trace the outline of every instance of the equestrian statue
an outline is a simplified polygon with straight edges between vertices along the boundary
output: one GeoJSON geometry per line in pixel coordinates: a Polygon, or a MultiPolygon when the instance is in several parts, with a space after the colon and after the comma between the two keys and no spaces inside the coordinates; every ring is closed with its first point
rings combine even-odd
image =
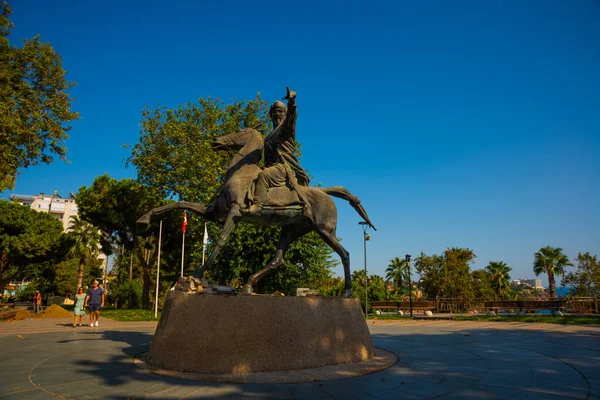
{"type": "Polygon", "coordinates": [[[224,180],[213,203],[208,206],[187,202],[178,202],[155,208],[144,215],[136,222],[148,225],[153,217],[174,210],[189,210],[210,221],[223,223],[223,228],[205,264],[192,274],[198,279],[210,268],[232,232],[240,221],[265,226],[282,225],[281,232],[274,259],[264,268],[252,275],[243,288],[243,293],[252,293],[259,280],[284,265],[284,257],[291,243],[313,230],[340,256],[344,269],[345,282],[343,296],[351,296],[351,278],[349,254],[336,238],[337,216],[336,205],[330,196],[347,200],[369,226],[375,229],[359,199],[344,188],[339,186],[324,188],[309,187],[309,178],[296,157],[296,122],[297,118],[296,93],[287,87],[286,104],[278,100],[270,107],[269,115],[273,124],[273,130],[266,138],[256,129],[249,128],[214,139],[211,143],[213,150],[228,150],[234,153],[224,180]],[[264,150],[264,168],[258,166],[264,150]]]}

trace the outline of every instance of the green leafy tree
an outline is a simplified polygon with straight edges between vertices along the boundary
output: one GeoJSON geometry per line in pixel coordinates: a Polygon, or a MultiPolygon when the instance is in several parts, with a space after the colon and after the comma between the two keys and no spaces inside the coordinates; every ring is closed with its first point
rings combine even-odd
{"type": "MultiPolygon", "coordinates": [[[[287,295],[294,295],[298,287],[318,288],[328,283],[332,276],[331,271],[337,264],[328,248],[322,245],[322,239],[315,233],[310,233],[300,240],[291,244],[285,258],[285,266],[262,280],[258,283],[257,291],[264,293],[271,293],[277,290],[287,295]]],[[[251,275],[261,269],[274,257],[277,243],[272,239],[278,237],[280,227],[265,229],[258,226],[246,224],[242,228],[247,236],[243,237],[237,235],[230,239],[220,254],[219,267],[208,271],[208,277],[212,280],[234,287],[241,288],[251,275]]],[[[217,237],[218,228],[211,223],[211,237],[217,237]]],[[[190,272],[201,264],[201,260],[195,264],[191,264],[190,272]]],[[[211,245],[208,249],[210,254],[211,245]]]]}
{"type": "Polygon", "coordinates": [[[511,268],[502,261],[496,262],[491,261],[485,269],[490,273],[492,286],[498,296],[501,296],[503,292],[507,291],[510,287],[510,274],[511,268]]]}
{"type": "Polygon", "coordinates": [[[100,236],[98,229],[91,224],[81,219],[77,216],[72,216],[69,227],[71,231],[67,234],[72,238],[73,247],[69,251],[68,255],[72,257],[77,257],[79,261],[77,276],[77,289],[83,286],[84,271],[88,260],[97,258],[99,254],[100,236]]]}
{"type": "Polygon", "coordinates": [[[575,296],[600,296],[600,262],[595,254],[592,256],[589,252],[583,253],[585,254],[579,253],[577,259],[577,270],[574,272],[570,272],[565,275],[562,281],[562,285],[571,287],[570,295],[575,296]]]}
{"type": "Polygon", "coordinates": [[[534,254],[533,272],[538,276],[543,273],[548,274],[549,290],[549,294],[551,298],[556,297],[555,286],[555,275],[563,275],[565,271],[565,267],[573,265],[568,258],[563,252],[562,248],[554,248],[550,246],[547,246],[542,248],[534,254]]]}
{"type": "Polygon", "coordinates": [[[386,279],[393,282],[395,286],[397,294],[398,292],[399,294],[403,286],[404,282],[408,281],[409,267],[405,259],[401,259],[396,257],[391,260],[386,270],[386,279]]]}
{"type": "Polygon", "coordinates": [[[59,220],[48,213],[38,212],[28,207],[0,199],[0,289],[9,282],[35,278],[43,275],[42,270],[48,269],[51,264],[60,257],[63,227],[59,220]]]}
{"type": "Polygon", "coordinates": [[[340,277],[335,276],[321,283],[322,284],[318,288],[323,296],[338,296],[342,295],[344,284],[344,280],[340,277]]]}
{"type": "MultiPolygon", "coordinates": [[[[127,249],[133,251],[142,269],[143,293],[142,301],[144,308],[148,308],[150,304],[151,272],[157,260],[158,248],[157,244],[158,230],[158,222],[154,223],[147,229],[136,225],[136,221],[147,211],[165,203],[159,193],[138,183],[131,179],[115,180],[107,175],[103,175],[96,178],[90,187],[81,187],[76,197],[80,216],[84,220],[99,228],[113,243],[121,244],[127,249]]],[[[175,222],[175,215],[165,217],[163,228],[163,247],[168,248],[172,246],[171,241],[176,232],[181,232],[177,226],[181,222],[175,222]]]]}
{"type": "MultiPolygon", "coordinates": [[[[218,192],[231,157],[227,152],[216,152],[209,144],[215,137],[251,127],[266,131],[271,126],[266,112],[268,104],[258,95],[255,99],[225,103],[218,99],[201,99],[196,103],[188,103],[173,109],[164,108],[148,109],[143,112],[139,142],[132,147],[132,153],[127,162],[136,168],[139,182],[146,187],[158,191],[164,198],[210,204],[218,192]]],[[[227,244],[208,273],[209,278],[236,287],[242,285],[250,275],[266,266],[275,254],[275,246],[280,231],[278,227],[260,227],[248,224],[240,224],[230,236],[227,244]]],[[[308,234],[291,245],[285,259],[285,266],[260,282],[257,291],[262,292],[281,291],[288,294],[294,293],[297,287],[318,287],[331,278],[331,268],[337,264],[331,257],[332,252],[316,234],[308,234]]],[[[185,265],[187,274],[202,265],[202,239],[204,220],[190,214],[186,244],[185,265]]],[[[216,224],[208,223],[210,238],[217,238],[219,230],[216,224]]],[[[208,245],[207,254],[211,251],[213,243],[208,245]]]]}
{"type": "MultiPolygon", "coordinates": [[[[80,257],[67,257],[54,265],[54,281],[52,282],[54,291],[56,295],[72,298],[77,290],[78,272],[80,265],[80,257]]],[[[84,276],[99,276],[102,270],[102,261],[95,258],[87,258],[84,270],[84,276]]],[[[72,246],[72,240],[67,242],[72,246]]]]}
{"type": "Polygon", "coordinates": [[[25,40],[22,48],[15,47],[10,44],[9,37],[13,25],[9,18],[12,12],[8,2],[0,2],[0,161],[0,191],[13,188],[19,169],[42,163],[48,164],[52,162],[55,155],[66,161],[66,150],[65,142],[68,137],[67,133],[71,128],[68,123],[79,118],[78,113],[70,111],[72,98],[67,91],[75,84],[66,79],[60,55],[54,50],[50,44],[41,42],[39,35],[25,40]]]}
{"type": "Polygon", "coordinates": [[[128,161],[138,171],[138,181],[144,185],[159,190],[165,198],[176,198],[180,200],[208,204],[216,195],[231,157],[227,152],[218,152],[212,149],[210,143],[216,137],[250,127],[266,130],[270,123],[266,112],[268,104],[258,96],[251,101],[236,101],[226,104],[220,99],[200,98],[197,104],[191,102],[173,109],[162,107],[144,110],[142,114],[141,130],[139,142],[132,147],[132,153],[128,161]]]}
{"type": "Polygon", "coordinates": [[[443,256],[434,254],[432,255],[426,255],[425,253],[421,252],[419,256],[415,258],[415,271],[421,276],[420,285],[424,293],[425,297],[434,298],[441,295],[444,291],[446,283],[444,279],[445,273],[444,261],[443,256]]]}
{"type": "Polygon", "coordinates": [[[482,270],[476,270],[472,271],[471,275],[472,281],[472,289],[474,298],[479,299],[488,300],[492,300],[495,296],[495,292],[492,286],[492,278],[491,273],[484,269],[482,270]]]}
{"type": "Polygon", "coordinates": [[[365,273],[363,269],[353,271],[352,276],[352,297],[359,299],[364,312],[366,308],[370,313],[372,310],[372,302],[374,301],[387,300],[388,294],[387,287],[385,281],[382,277],[375,274],[369,276],[366,282],[368,297],[368,306],[365,302],[365,273]]]}
{"type": "Polygon", "coordinates": [[[421,278],[420,284],[423,289],[424,294],[429,298],[433,298],[437,296],[455,298],[463,300],[473,298],[472,281],[470,266],[476,256],[472,250],[461,248],[450,248],[445,251],[443,255],[436,255],[428,256],[422,253],[415,260],[415,267],[421,278]]]}
{"type": "Polygon", "coordinates": [[[369,305],[370,309],[373,301],[379,301],[386,300],[388,296],[387,286],[384,279],[380,276],[374,274],[369,277],[369,305]]]}

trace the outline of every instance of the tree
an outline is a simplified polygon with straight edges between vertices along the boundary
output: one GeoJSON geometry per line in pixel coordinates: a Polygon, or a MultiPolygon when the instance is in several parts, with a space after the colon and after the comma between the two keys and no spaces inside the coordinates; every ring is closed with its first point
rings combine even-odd
{"type": "MultiPolygon", "coordinates": [[[[263,293],[271,293],[277,290],[287,295],[294,295],[298,287],[318,288],[327,284],[332,277],[331,271],[337,264],[328,248],[322,245],[322,239],[314,232],[307,235],[301,240],[292,243],[286,255],[284,267],[260,281],[256,289],[263,293]]],[[[267,229],[254,225],[245,224],[238,227],[242,227],[245,237],[238,235],[230,239],[220,254],[219,267],[208,271],[208,276],[211,280],[237,288],[241,288],[251,275],[261,269],[274,257],[276,249],[276,242],[273,238],[278,237],[280,228],[276,227],[267,229]]],[[[210,237],[216,237],[218,228],[212,223],[210,237]]],[[[201,262],[192,264],[192,268],[200,266],[201,262]]]]}
{"type": "Polygon", "coordinates": [[[512,269],[502,261],[496,262],[491,261],[486,267],[486,271],[490,272],[491,278],[491,283],[493,288],[498,296],[499,296],[505,291],[510,288],[510,277],[509,273],[512,269]]]}
{"type": "Polygon", "coordinates": [[[180,200],[208,204],[217,193],[231,156],[226,152],[218,152],[213,150],[210,143],[216,137],[250,127],[266,128],[270,123],[266,112],[268,104],[257,95],[255,99],[248,101],[236,101],[226,104],[220,99],[200,98],[197,104],[189,102],[174,109],[164,107],[143,110],[139,142],[133,146],[128,162],[136,168],[139,182],[145,186],[154,188],[163,194],[163,198],[176,198],[180,200]]]}
{"type": "MultiPolygon", "coordinates": [[[[147,188],[158,191],[163,198],[209,204],[218,192],[231,156],[225,152],[215,152],[209,143],[216,137],[250,127],[265,130],[270,124],[267,114],[267,103],[258,96],[250,101],[232,101],[229,105],[218,99],[199,99],[198,103],[188,103],[173,109],[162,107],[153,110],[148,108],[143,112],[139,142],[132,147],[132,153],[127,163],[136,167],[139,182],[147,188]]],[[[243,284],[249,276],[266,266],[275,254],[276,239],[279,235],[279,227],[261,227],[248,224],[238,224],[207,276],[213,280],[237,287],[243,284]]],[[[281,291],[292,295],[298,286],[317,287],[331,278],[331,270],[336,263],[331,257],[332,251],[316,234],[308,234],[291,245],[285,261],[285,267],[259,282],[258,290],[264,292],[281,291]]],[[[189,267],[187,273],[201,266],[203,221],[198,216],[190,216],[186,241],[185,265],[189,267]]],[[[208,223],[210,238],[217,238],[219,229],[216,224],[208,223]]],[[[208,250],[209,254],[214,243],[209,243],[208,250]]]]}
{"type": "Polygon", "coordinates": [[[366,282],[366,278],[365,270],[363,269],[357,269],[352,272],[352,281],[358,285],[362,286],[364,289],[366,282]]]}
{"type": "Polygon", "coordinates": [[[555,276],[558,274],[563,275],[565,271],[565,267],[574,265],[569,260],[567,256],[563,254],[562,248],[554,248],[550,246],[547,246],[542,248],[534,254],[533,270],[537,277],[544,272],[548,275],[549,289],[549,294],[551,298],[556,297],[555,288],[555,276]]]}
{"type": "MultiPolygon", "coordinates": [[[[50,282],[55,293],[60,296],[71,297],[77,292],[78,271],[80,266],[80,261],[79,257],[69,257],[71,258],[66,258],[54,265],[54,280],[50,282]]],[[[99,276],[102,270],[102,261],[96,258],[87,258],[84,270],[84,276],[99,276]]],[[[72,239],[67,242],[69,243],[68,247],[72,248],[72,239]]]]}
{"type": "MultiPolygon", "coordinates": [[[[366,283],[368,296],[368,311],[372,311],[372,302],[374,301],[387,300],[388,294],[387,287],[383,278],[378,275],[374,274],[369,276],[366,283]]],[[[352,274],[352,297],[359,299],[361,303],[361,307],[365,310],[365,273],[364,269],[354,270],[352,274]]]]}
{"type": "MultiPolygon", "coordinates": [[[[130,179],[115,180],[107,175],[103,175],[96,178],[89,188],[84,186],[80,188],[76,198],[81,219],[88,222],[97,227],[114,243],[122,244],[128,249],[134,251],[137,258],[142,267],[143,294],[142,301],[144,307],[148,308],[150,304],[151,271],[157,260],[158,248],[156,241],[158,234],[158,223],[151,224],[148,230],[136,225],[136,221],[147,211],[164,203],[160,194],[130,179]],[[150,255],[144,254],[144,248],[151,250],[150,255]]],[[[163,246],[167,249],[174,232],[179,231],[177,227],[180,222],[176,223],[173,215],[165,217],[165,222],[163,228],[163,246]]]]}
{"type": "Polygon", "coordinates": [[[0,199],[0,289],[7,283],[14,280],[30,279],[43,275],[42,270],[47,269],[60,255],[63,228],[59,220],[55,218],[50,214],[33,210],[29,207],[6,201],[0,199]]]}
{"type": "Polygon", "coordinates": [[[395,286],[397,294],[399,293],[402,287],[404,282],[408,280],[409,267],[405,259],[401,259],[396,257],[391,260],[386,270],[386,279],[393,282],[395,286]]]}
{"type": "Polygon", "coordinates": [[[72,216],[70,223],[70,230],[69,234],[72,238],[73,246],[69,251],[68,255],[79,258],[77,281],[77,289],[84,286],[83,285],[84,270],[88,260],[97,258],[99,253],[100,235],[98,229],[89,223],[80,219],[78,216],[72,216]]]}
{"type": "Polygon", "coordinates": [[[578,266],[576,271],[567,273],[562,280],[562,285],[572,287],[569,294],[573,296],[600,296],[600,262],[595,254],[592,256],[589,252],[583,253],[585,254],[579,253],[577,257],[578,266]]]}
{"type": "Polygon", "coordinates": [[[494,289],[492,287],[492,278],[490,273],[487,270],[484,269],[480,270],[476,270],[472,271],[471,275],[472,281],[472,287],[473,295],[475,299],[491,300],[494,299],[495,293],[494,289]]]}
{"type": "Polygon", "coordinates": [[[472,280],[470,266],[476,256],[472,250],[461,248],[449,248],[445,250],[443,255],[436,255],[428,256],[422,253],[415,260],[415,270],[421,275],[421,279],[420,283],[426,296],[432,298],[437,296],[444,297],[448,297],[466,300],[473,297],[472,280]]]}
{"type": "Polygon", "coordinates": [[[39,36],[25,40],[22,48],[12,47],[8,37],[14,24],[8,19],[12,11],[7,2],[1,2],[0,7],[0,159],[0,191],[13,188],[19,169],[42,163],[50,164],[56,155],[65,161],[67,152],[65,141],[68,137],[67,133],[71,128],[68,123],[79,118],[78,113],[70,111],[72,99],[67,91],[75,84],[66,79],[60,55],[47,43],[42,43],[39,36]]]}
{"type": "Polygon", "coordinates": [[[375,274],[369,277],[369,284],[368,288],[369,296],[369,300],[370,306],[373,301],[379,301],[386,300],[388,293],[384,278],[375,274]]]}

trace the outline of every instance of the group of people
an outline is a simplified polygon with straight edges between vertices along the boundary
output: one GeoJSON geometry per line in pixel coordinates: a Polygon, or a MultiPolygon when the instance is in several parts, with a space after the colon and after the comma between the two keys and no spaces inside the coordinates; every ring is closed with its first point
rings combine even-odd
{"type": "Polygon", "coordinates": [[[82,319],[85,312],[85,308],[89,307],[90,319],[90,327],[98,327],[98,322],[100,314],[100,309],[104,307],[104,303],[105,297],[103,289],[99,287],[99,282],[95,279],[86,294],[81,286],[78,290],[77,296],[75,296],[74,319],[73,327],[76,327],[77,325],[82,326],[82,319]]]}
{"type": "MultiPolygon", "coordinates": [[[[100,314],[100,310],[104,307],[105,296],[104,291],[99,285],[98,281],[94,280],[91,287],[85,294],[82,287],[78,288],[78,291],[75,297],[74,318],[73,327],[82,326],[82,320],[85,313],[85,309],[89,307],[90,319],[89,327],[98,327],[98,322],[100,314]]],[[[42,311],[42,294],[37,290],[33,298],[33,307],[36,314],[42,311]]]]}

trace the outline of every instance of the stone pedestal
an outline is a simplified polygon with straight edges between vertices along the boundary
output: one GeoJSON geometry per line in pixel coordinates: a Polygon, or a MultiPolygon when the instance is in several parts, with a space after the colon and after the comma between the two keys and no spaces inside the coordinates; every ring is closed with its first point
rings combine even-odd
{"type": "Polygon", "coordinates": [[[174,371],[204,374],[246,374],[264,372],[296,370],[360,362],[374,357],[375,351],[358,300],[333,297],[281,297],[257,295],[213,295],[174,291],[169,294],[146,361],[154,367],[174,371]]]}

